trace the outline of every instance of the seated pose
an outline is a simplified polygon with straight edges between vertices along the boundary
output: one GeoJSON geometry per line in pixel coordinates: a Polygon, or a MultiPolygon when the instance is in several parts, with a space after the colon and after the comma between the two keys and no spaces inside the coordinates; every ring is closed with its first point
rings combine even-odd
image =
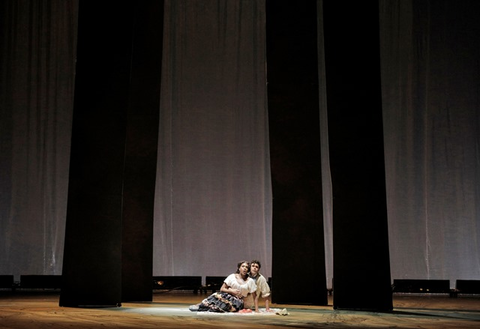
{"type": "Polygon", "coordinates": [[[230,274],[225,280],[219,292],[216,292],[206,298],[200,303],[189,307],[190,311],[225,312],[237,312],[252,306],[250,305],[245,305],[245,299],[251,295],[253,296],[255,311],[258,311],[258,307],[256,295],[256,286],[253,279],[249,278],[248,273],[250,269],[250,265],[247,261],[238,262],[236,273],[230,274]]]}
{"type": "Polygon", "coordinates": [[[258,298],[261,297],[265,299],[265,303],[266,311],[270,311],[270,307],[269,303],[270,297],[270,288],[264,276],[260,272],[261,265],[260,261],[256,260],[252,260],[250,263],[250,272],[249,276],[255,281],[257,288],[255,305],[259,306],[258,305],[258,298]]]}

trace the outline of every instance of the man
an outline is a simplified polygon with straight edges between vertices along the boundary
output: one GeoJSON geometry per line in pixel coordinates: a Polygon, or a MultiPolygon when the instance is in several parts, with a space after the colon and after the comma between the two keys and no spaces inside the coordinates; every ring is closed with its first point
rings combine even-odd
{"type": "Polygon", "coordinates": [[[256,297],[257,301],[256,301],[255,305],[258,305],[258,298],[261,296],[265,301],[266,312],[270,312],[270,288],[264,276],[259,272],[261,267],[261,263],[257,260],[253,260],[250,264],[250,271],[249,275],[255,282],[257,286],[256,297]]]}

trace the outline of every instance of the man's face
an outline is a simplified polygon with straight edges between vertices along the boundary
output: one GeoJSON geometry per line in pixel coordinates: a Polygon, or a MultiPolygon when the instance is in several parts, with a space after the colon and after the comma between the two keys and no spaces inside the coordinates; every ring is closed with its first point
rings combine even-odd
{"type": "Polygon", "coordinates": [[[252,275],[255,275],[253,276],[257,275],[257,274],[259,270],[259,265],[255,263],[252,263],[250,267],[250,271],[252,275]]]}

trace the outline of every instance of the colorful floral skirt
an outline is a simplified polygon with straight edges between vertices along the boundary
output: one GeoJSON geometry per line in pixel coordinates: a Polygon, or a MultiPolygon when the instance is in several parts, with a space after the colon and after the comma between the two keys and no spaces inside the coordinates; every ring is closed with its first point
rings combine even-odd
{"type": "Polygon", "coordinates": [[[198,311],[203,312],[201,311],[216,312],[236,312],[244,308],[244,304],[243,300],[227,293],[221,292],[216,292],[211,295],[203,300],[199,305],[198,311]]]}

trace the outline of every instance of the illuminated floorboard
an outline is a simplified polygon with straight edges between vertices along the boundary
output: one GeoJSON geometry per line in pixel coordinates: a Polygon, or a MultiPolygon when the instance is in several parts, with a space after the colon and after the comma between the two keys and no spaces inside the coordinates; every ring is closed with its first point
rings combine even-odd
{"type": "Polygon", "coordinates": [[[286,305],[273,304],[272,307],[277,310],[287,309],[288,315],[264,314],[217,314],[189,312],[188,306],[199,302],[208,295],[188,292],[158,292],[153,294],[153,302],[123,303],[121,307],[109,308],[71,308],[58,306],[59,292],[0,292],[0,328],[34,329],[47,328],[53,329],[64,328],[280,328],[442,328],[480,328],[480,296],[460,296],[456,299],[445,296],[426,295],[416,296],[406,295],[394,296],[394,310],[390,313],[383,313],[333,310],[331,296],[328,306],[286,305]]]}

